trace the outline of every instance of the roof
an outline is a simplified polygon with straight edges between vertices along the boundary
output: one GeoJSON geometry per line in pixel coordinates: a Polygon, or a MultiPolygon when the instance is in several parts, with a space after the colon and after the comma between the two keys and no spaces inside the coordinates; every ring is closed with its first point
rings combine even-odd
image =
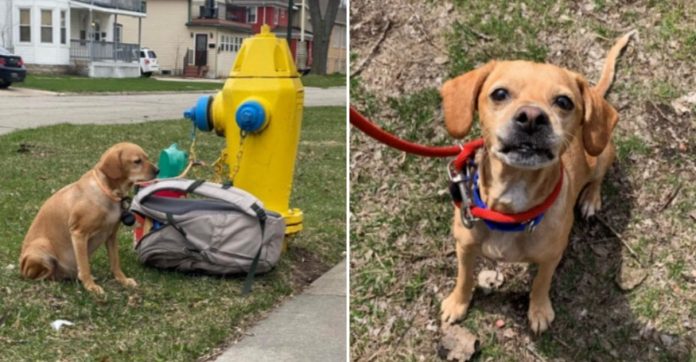
{"type": "Polygon", "coordinates": [[[233,21],[221,19],[211,18],[213,19],[200,18],[202,19],[193,19],[185,25],[191,27],[214,27],[237,31],[252,34],[252,29],[251,24],[249,24],[233,21]]]}
{"type": "MultiPolygon", "coordinates": [[[[287,33],[287,27],[283,26],[277,26],[271,31],[277,35],[278,36],[284,38],[286,37],[287,33]]],[[[292,27],[291,36],[293,38],[300,38],[300,34],[301,30],[299,27],[294,26],[292,27]]],[[[313,34],[312,32],[305,29],[305,39],[310,41],[313,40],[313,34]]]]}
{"type": "Polygon", "coordinates": [[[138,11],[127,10],[124,8],[111,7],[103,6],[101,2],[97,5],[88,3],[83,0],[70,0],[69,4],[71,8],[82,8],[112,14],[124,15],[128,16],[137,17],[141,18],[146,17],[146,13],[138,11]]]}
{"type": "MultiPolygon", "coordinates": [[[[287,9],[288,4],[288,0],[236,0],[230,5],[237,6],[259,6],[264,7],[275,6],[287,9]]],[[[301,0],[297,0],[294,4],[298,8],[302,5],[301,0]]],[[[304,5],[308,7],[308,4],[304,5]]]]}

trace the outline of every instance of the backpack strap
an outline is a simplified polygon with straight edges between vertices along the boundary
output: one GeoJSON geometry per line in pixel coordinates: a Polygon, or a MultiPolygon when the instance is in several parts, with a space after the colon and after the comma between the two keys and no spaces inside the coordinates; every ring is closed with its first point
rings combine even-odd
{"type": "Polygon", "coordinates": [[[265,230],[265,225],[267,217],[265,210],[257,204],[253,204],[251,207],[255,212],[259,221],[260,226],[261,230],[261,244],[253,260],[243,286],[242,295],[246,295],[250,293],[252,285],[258,264],[263,246],[265,230]]]}
{"type": "Polygon", "coordinates": [[[205,183],[205,180],[199,179],[200,180],[196,180],[187,187],[185,191],[187,193],[193,193],[198,187],[204,183],[205,183]]]}

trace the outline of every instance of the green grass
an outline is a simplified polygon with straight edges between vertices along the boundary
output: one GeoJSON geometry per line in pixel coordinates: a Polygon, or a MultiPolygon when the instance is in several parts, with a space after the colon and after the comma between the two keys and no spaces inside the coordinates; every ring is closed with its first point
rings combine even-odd
{"type": "MultiPolygon", "coordinates": [[[[142,145],[154,159],[160,151],[174,141],[187,148],[191,124],[182,120],[127,125],[97,126],[62,125],[19,131],[0,137],[0,168],[4,171],[0,183],[0,330],[1,360],[13,361],[32,360],[191,361],[207,353],[231,336],[239,336],[243,328],[296,288],[290,280],[295,260],[309,256],[316,258],[328,267],[341,260],[345,246],[345,110],[339,107],[306,108],[295,177],[292,206],[301,208],[305,214],[305,230],[290,241],[289,248],[274,271],[259,277],[250,296],[240,296],[242,278],[223,278],[188,275],[143,267],[136,260],[129,228],[123,227],[119,235],[121,261],[124,272],[138,281],[138,289],[130,290],[120,287],[110,274],[105,249],[100,248],[91,259],[93,274],[106,293],[105,301],[93,297],[77,282],[37,282],[20,279],[18,268],[18,258],[23,237],[42,202],[54,192],[89,170],[108,146],[119,141],[130,141],[142,145]],[[54,332],[48,324],[55,319],[67,319],[76,325],[54,332]],[[30,152],[18,153],[21,144],[29,145],[30,152]]],[[[200,158],[212,163],[225,141],[212,134],[198,134],[197,149],[200,158]]],[[[192,176],[205,177],[211,174],[206,170],[199,170],[192,176]]]]}
{"type": "Polygon", "coordinates": [[[24,82],[15,84],[16,87],[20,87],[37,89],[56,92],[89,93],[114,92],[150,92],[154,91],[169,92],[211,90],[216,90],[222,87],[221,83],[199,82],[188,82],[162,81],[150,78],[93,78],[73,76],[54,76],[28,75],[24,82]]]}
{"type": "Polygon", "coordinates": [[[679,96],[680,94],[679,90],[672,84],[668,82],[661,80],[656,80],[653,84],[653,90],[652,88],[653,97],[660,101],[668,102],[679,96]]]}
{"type": "Polygon", "coordinates": [[[633,155],[634,157],[648,155],[650,152],[650,148],[645,141],[638,136],[634,135],[629,136],[620,138],[616,137],[617,154],[618,158],[622,161],[627,161],[629,156],[633,155]]]}
{"type": "Polygon", "coordinates": [[[317,87],[321,88],[338,87],[345,87],[347,84],[346,75],[344,74],[336,73],[328,75],[318,75],[309,73],[309,74],[301,77],[301,81],[305,87],[317,87]]]}
{"type": "MultiPolygon", "coordinates": [[[[537,18],[532,22],[514,2],[481,1],[473,3],[461,0],[455,2],[468,16],[455,22],[450,33],[446,36],[450,61],[450,76],[452,77],[473,69],[480,63],[486,62],[492,59],[524,59],[534,61],[543,62],[547,56],[548,50],[545,45],[536,39],[541,28],[553,25],[556,20],[549,17],[537,18]],[[489,16],[491,3],[495,3],[496,8],[504,9],[507,18],[489,16]],[[481,35],[487,38],[486,42],[481,42],[481,35]]],[[[544,8],[553,6],[555,1],[545,0],[529,4],[528,7],[533,8],[537,7],[544,8]]]]}

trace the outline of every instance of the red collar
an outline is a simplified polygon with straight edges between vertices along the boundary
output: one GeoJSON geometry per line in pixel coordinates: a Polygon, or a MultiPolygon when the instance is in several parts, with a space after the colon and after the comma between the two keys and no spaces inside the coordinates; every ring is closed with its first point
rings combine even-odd
{"type": "MultiPolygon", "coordinates": [[[[561,168],[560,177],[553,190],[542,203],[524,212],[509,214],[495,211],[490,209],[486,209],[475,206],[470,197],[466,195],[461,195],[469,209],[471,217],[469,221],[473,221],[476,218],[498,223],[527,223],[541,215],[550,208],[557,198],[560,193],[563,184],[564,172],[562,163],[559,163],[561,168]]],[[[484,146],[484,141],[482,138],[471,141],[462,146],[462,150],[453,162],[453,170],[460,173],[465,173],[465,168],[468,164],[473,165],[473,161],[476,151],[484,146]]],[[[457,182],[462,182],[466,184],[466,176],[457,182]]],[[[471,175],[469,184],[471,185],[473,181],[473,172],[471,175]]],[[[461,207],[461,202],[455,202],[456,207],[461,207]]],[[[468,213],[462,212],[462,218],[465,218],[468,213]]]]}

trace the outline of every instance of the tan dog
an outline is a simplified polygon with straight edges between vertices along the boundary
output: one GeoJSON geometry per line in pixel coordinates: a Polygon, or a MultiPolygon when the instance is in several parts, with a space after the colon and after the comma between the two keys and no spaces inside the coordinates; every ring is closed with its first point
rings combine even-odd
{"type": "Polygon", "coordinates": [[[77,277],[88,291],[103,294],[103,289],[95,283],[90,270],[89,258],[101,244],[106,243],[107,251],[112,272],[117,281],[124,286],[135,287],[137,283],[123,274],[119,260],[117,236],[122,210],[121,201],[136,182],[152,180],[159,170],[149,161],[145,152],[137,145],[130,143],[119,143],[108,149],[94,168],[83,175],[78,181],[66,186],[51,196],[42,206],[28,231],[23,243],[20,259],[21,274],[28,279],[48,279],[55,280],[77,277]]]}
{"type": "Polygon", "coordinates": [[[539,269],[532,286],[528,316],[532,331],[539,333],[545,331],[554,319],[554,312],[549,296],[550,282],[567,244],[574,217],[573,209],[577,199],[584,217],[592,216],[601,206],[600,186],[603,178],[615,156],[614,147],[610,140],[611,133],[618,119],[617,111],[603,98],[613,79],[615,60],[633,33],[629,33],[618,40],[609,53],[599,84],[592,88],[583,76],[557,66],[520,61],[491,62],[445,83],[441,91],[446,128],[453,137],[462,138],[470,131],[475,110],[478,111],[485,147],[477,158],[481,198],[490,209],[505,213],[520,213],[539,205],[548,197],[564,171],[560,195],[546,212],[543,220],[532,233],[491,231],[483,222],[476,222],[472,229],[465,228],[460,220],[460,210],[455,208],[453,231],[457,244],[458,273],[454,290],[441,304],[441,318],[444,323],[452,323],[464,317],[468,308],[474,285],[474,258],[480,254],[497,261],[537,263],[539,269]]]}

